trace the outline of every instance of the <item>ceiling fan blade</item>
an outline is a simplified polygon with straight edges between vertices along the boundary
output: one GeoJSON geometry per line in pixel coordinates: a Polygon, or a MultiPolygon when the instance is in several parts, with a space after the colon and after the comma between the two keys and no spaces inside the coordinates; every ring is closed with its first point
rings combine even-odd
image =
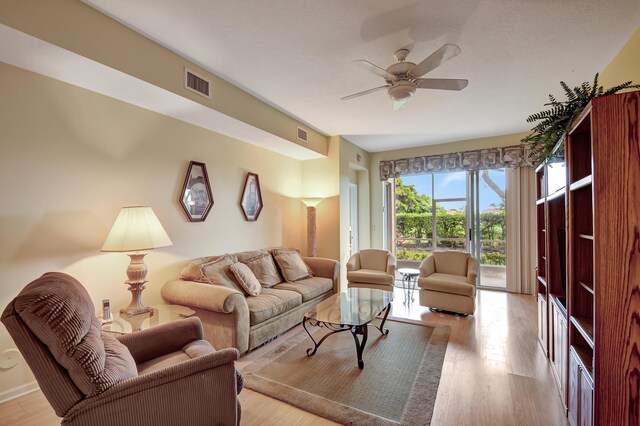
{"type": "Polygon", "coordinates": [[[371,93],[384,89],[388,88],[390,86],[388,85],[384,85],[386,86],[382,86],[360,92],[350,95],[341,98],[341,100],[348,100],[365,95],[371,93]]]}
{"type": "Polygon", "coordinates": [[[458,91],[462,90],[467,87],[469,82],[465,79],[435,79],[424,78],[416,80],[417,87],[423,89],[453,90],[458,91]]]}
{"type": "Polygon", "coordinates": [[[405,107],[408,100],[408,98],[406,98],[406,99],[398,101],[394,101],[393,107],[394,111],[398,111],[404,108],[405,107]]]}
{"type": "Polygon", "coordinates": [[[458,46],[451,44],[445,44],[445,45],[432,54],[421,62],[414,66],[409,72],[410,75],[414,77],[420,77],[438,67],[454,57],[460,54],[461,50],[458,46]]]}
{"type": "Polygon", "coordinates": [[[392,74],[388,72],[384,69],[368,61],[364,60],[355,60],[351,62],[358,67],[365,70],[382,77],[386,80],[393,81],[396,77],[392,74]]]}

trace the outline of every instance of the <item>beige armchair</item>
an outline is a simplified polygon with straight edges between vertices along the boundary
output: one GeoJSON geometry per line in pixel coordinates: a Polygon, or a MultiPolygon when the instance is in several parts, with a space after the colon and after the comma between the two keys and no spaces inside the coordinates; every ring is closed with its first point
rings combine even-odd
{"type": "Polygon", "coordinates": [[[375,288],[392,291],[395,279],[396,259],[389,251],[376,249],[365,249],[351,256],[347,264],[347,273],[348,287],[356,287],[375,288]]]}
{"type": "Polygon", "coordinates": [[[420,274],[418,281],[420,305],[429,307],[433,310],[464,314],[462,315],[474,314],[476,293],[477,277],[479,262],[467,252],[444,251],[436,252],[424,259],[420,266],[420,274]]]}
{"type": "Polygon", "coordinates": [[[240,407],[237,396],[242,387],[242,380],[233,363],[240,356],[236,349],[215,350],[203,337],[202,327],[198,318],[184,319],[124,336],[118,340],[112,335],[101,330],[101,323],[95,316],[93,304],[87,292],[78,281],[68,275],[60,273],[47,273],[25,287],[3,312],[2,321],[33,372],[42,391],[64,424],[102,426],[121,424],[134,425],[177,425],[240,424],[240,407]]]}

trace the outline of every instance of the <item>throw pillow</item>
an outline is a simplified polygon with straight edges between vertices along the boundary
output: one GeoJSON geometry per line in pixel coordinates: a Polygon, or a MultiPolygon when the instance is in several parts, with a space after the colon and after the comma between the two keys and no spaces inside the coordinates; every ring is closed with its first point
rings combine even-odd
{"type": "Polygon", "coordinates": [[[263,287],[271,287],[282,282],[282,280],[277,270],[272,257],[270,254],[265,254],[242,262],[249,267],[263,287]]]}
{"type": "MultiPolygon", "coordinates": [[[[293,252],[298,254],[301,256],[300,252],[299,250],[294,248],[280,247],[281,248],[277,248],[271,249],[271,252],[274,257],[280,254],[288,253],[293,252]]],[[[316,276],[315,275],[313,271],[310,266],[306,264],[303,259],[302,259],[308,272],[310,277],[316,276]]]]}
{"type": "Polygon", "coordinates": [[[258,250],[239,252],[234,255],[238,258],[238,262],[242,262],[243,263],[249,260],[269,253],[265,250],[263,249],[258,249],[258,250]]]}
{"type": "Polygon", "coordinates": [[[226,254],[215,260],[201,265],[201,274],[206,283],[223,286],[229,288],[235,289],[245,293],[243,288],[236,284],[234,275],[230,270],[230,266],[236,262],[235,258],[228,254],[226,254]]]}
{"type": "Polygon", "coordinates": [[[310,277],[311,276],[307,268],[306,264],[301,257],[300,253],[292,251],[285,252],[281,252],[274,257],[286,281],[291,282],[310,277]]]}
{"type": "Polygon", "coordinates": [[[193,281],[205,283],[209,282],[201,275],[202,264],[211,262],[217,260],[222,256],[208,256],[195,259],[191,261],[181,270],[180,274],[180,278],[183,280],[193,281]]]}
{"type": "Polygon", "coordinates": [[[249,295],[254,296],[259,296],[262,287],[260,283],[250,268],[246,265],[242,263],[238,262],[233,264],[229,267],[231,271],[234,275],[238,283],[249,295]]]}

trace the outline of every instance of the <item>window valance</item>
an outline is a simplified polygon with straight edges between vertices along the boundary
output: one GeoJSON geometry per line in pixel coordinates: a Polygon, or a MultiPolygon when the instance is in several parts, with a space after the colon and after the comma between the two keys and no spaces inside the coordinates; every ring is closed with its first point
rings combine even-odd
{"type": "Polygon", "coordinates": [[[435,172],[449,172],[475,170],[493,169],[526,165],[531,165],[528,161],[528,149],[524,144],[506,147],[492,148],[437,155],[423,156],[393,160],[384,160],[380,162],[380,179],[384,181],[396,177],[412,175],[417,175],[435,172]]]}

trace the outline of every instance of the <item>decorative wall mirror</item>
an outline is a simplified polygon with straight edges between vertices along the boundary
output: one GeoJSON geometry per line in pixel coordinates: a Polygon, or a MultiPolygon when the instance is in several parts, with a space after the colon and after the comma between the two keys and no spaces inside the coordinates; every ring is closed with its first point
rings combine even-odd
{"type": "Polygon", "coordinates": [[[263,204],[261,192],[258,175],[254,173],[249,172],[246,178],[240,204],[244,215],[247,221],[256,221],[263,207],[263,204]]]}
{"type": "Polygon", "coordinates": [[[205,164],[199,162],[191,161],[186,175],[182,191],[180,197],[180,203],[184,210],[188,218],[192,222],[204,222],[214,202],[205,164]]]}

